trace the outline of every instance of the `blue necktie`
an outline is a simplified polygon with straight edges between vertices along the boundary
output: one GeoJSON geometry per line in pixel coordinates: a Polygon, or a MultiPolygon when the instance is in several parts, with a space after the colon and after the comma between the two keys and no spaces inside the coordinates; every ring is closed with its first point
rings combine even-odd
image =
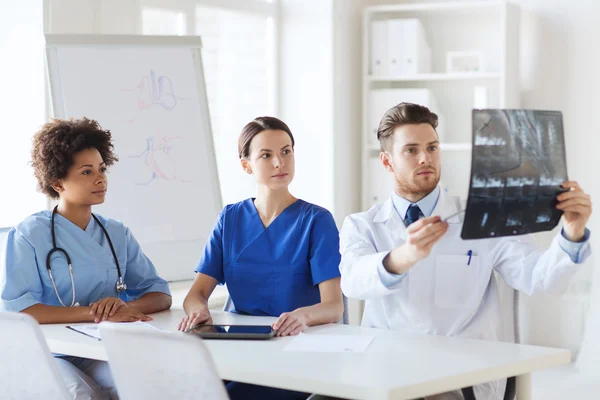
{"type": "Polygon", "coordinates": [[[411,204],[408,209],[406,215],[405,221],[407,226],[408,226],[415,222],[420,218],[422,214],[420,208],[415,204],[411,204]]]}

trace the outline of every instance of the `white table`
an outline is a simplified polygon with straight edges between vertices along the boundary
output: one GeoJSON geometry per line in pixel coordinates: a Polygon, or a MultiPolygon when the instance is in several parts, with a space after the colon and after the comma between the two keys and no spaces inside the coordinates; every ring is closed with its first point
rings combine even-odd
{"type": "MultiPolygon", "coordinates": [[[[229,341],[209,340],[205,341],[214,359],[219,375],[222,379],[354,399],[412,399],[517,375],[518,400],[531,400],[531,372],[570,363],[570,352],[566,350],[477,340],[413,334],[343,325],[331,324],[307,329],[307,333],[362,335],[375,336],[374,340],[365,353],[295,353],[282,351],[292,338],[277,338],[267,341],[229,341]]],[[[102,360],[108,360],[101,342],[65,328],[65,324],[41,325],[51,352],[102,360]]],[[[242,316],[213,310],[214,323],[271,324],[275,318],[242,316]]],[[[174,331],[184,313],[180,308],[153,314],[152,324],[164,330],[174,331]]]]}

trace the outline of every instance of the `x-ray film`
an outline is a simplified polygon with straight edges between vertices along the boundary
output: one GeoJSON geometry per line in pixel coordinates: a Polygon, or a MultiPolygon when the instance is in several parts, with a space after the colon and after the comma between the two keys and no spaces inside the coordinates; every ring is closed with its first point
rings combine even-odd
{"type": "Polygon", "coordinates": [[[567,178],[562,112],[554,111],[485,109],[472,111],[473,137],[471,175],[467,207],[461,235],[462,239],[473,239],[519,235],[543,231],[552,230],[559,222],[562,212],[555,208],[557,203],[556,196],[565,190],[560,186],[567,178]]]}

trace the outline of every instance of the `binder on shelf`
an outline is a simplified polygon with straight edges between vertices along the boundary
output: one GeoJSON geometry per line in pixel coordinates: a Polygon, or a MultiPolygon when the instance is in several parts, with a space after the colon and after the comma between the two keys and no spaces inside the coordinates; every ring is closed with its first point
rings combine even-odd
{"type": "Polygon", "coordinates": [[[419,19],[413,18],[402,20],[403,28],[403,48],[404,60],[402,68],[403,75],[413,75],[431,72],[431,51],[425,37],[425,31],[419,19]]]}
{"type": "Polygon", "coordinates": [[[405,46],[403,42],[405,35],[404,28],[405,20],[401,19],[391,19],[387,21],[388,48],[386,50],[388,53],[388,75],[394,77],[406,75],[405,68],[405,63],[406,63],[404,51],[405,46]]]}
{"type": "Polygon", "coordinates": [[[371,75],[376,76],[385,76],[396,77],[409,76],[431,72],[431,51],[426,39],[424,27],[418,18],[405,18],[373,21],[371,25],[371,75]]]}
{"type": "Polygon", "coordinates": [[[371,75],[376,76],[386,76],[389,72],[388,67],[389,63],[388,46],[388,24],[386,20],[379,20],[371,22],[370,58],[371,62],[370,65],[371,75]]]}

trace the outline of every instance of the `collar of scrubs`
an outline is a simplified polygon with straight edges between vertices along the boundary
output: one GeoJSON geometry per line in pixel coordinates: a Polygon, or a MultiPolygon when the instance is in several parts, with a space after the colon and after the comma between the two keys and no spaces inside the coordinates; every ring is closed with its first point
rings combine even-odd
{"type": "Polygon", "coordinates": [[[298,199],[283,210],[281,212],[269,225],[270,226],[265,227],[258,211],[254,203],[255,198],[249,198],[243,203],[251,213],[257,220],[260,227],[260,232],[268,229],[273,223],[278,222],[287,218],[287,214],[295,210],[295,207],[302,205],[304,202],[300,199],[298,199]]]}
{"type": "MultiPolygon", "coordinates": [[[[96,223],[93,217],[90,216],[90,219],[86,227],[83,231],[91,235],[93,234],[96,223]]],[[[81,229],[80,227],[65,217],[57,213],[55,218],[58,219],[62,219],[66,224],[70,225],[75,228],[81,229]]],[[[49,211],[49,217],[50,219],[52,215],[52,211],[49,211]]]]}
{"type": "MultiPolygon", "coordinates": [[[[91,217],[84,231],[77,225],[60,214],[56,214],[56,225],[67,231],[74,238],[76,238],[80,245],[88,245],[93,248],[102,249],[95,256],[99,258],[105,258],[106,262],[115,263],[114,258],[107,241],[105,239],[104,233],[98,225],[93,217],[91,217]]],[[[57,238],[64,240],[68,238],[57,233],[57,238]]],[[[49,220],[51,218],[52,212],[51,210],[46,212],[49,220]]],[[[104,217],[96,215],[103,224],[104,221],[104,217]]],[[[69,251],[67,243],[62,245],[69,251]]]]}
{"type": "Polygon", "coordinates": [[[427,217],[431,216],[438,202],[440,195],[440,187],[436,186],[434,190],[427,195],[416,203],[413,203],[401,197],[397,193],[393,192],[392,197],[393,206],[398,213],[400,217],[404,220],[408,209],[411,204],[416,204],[420,209],[424,216],[427,217]]]}

